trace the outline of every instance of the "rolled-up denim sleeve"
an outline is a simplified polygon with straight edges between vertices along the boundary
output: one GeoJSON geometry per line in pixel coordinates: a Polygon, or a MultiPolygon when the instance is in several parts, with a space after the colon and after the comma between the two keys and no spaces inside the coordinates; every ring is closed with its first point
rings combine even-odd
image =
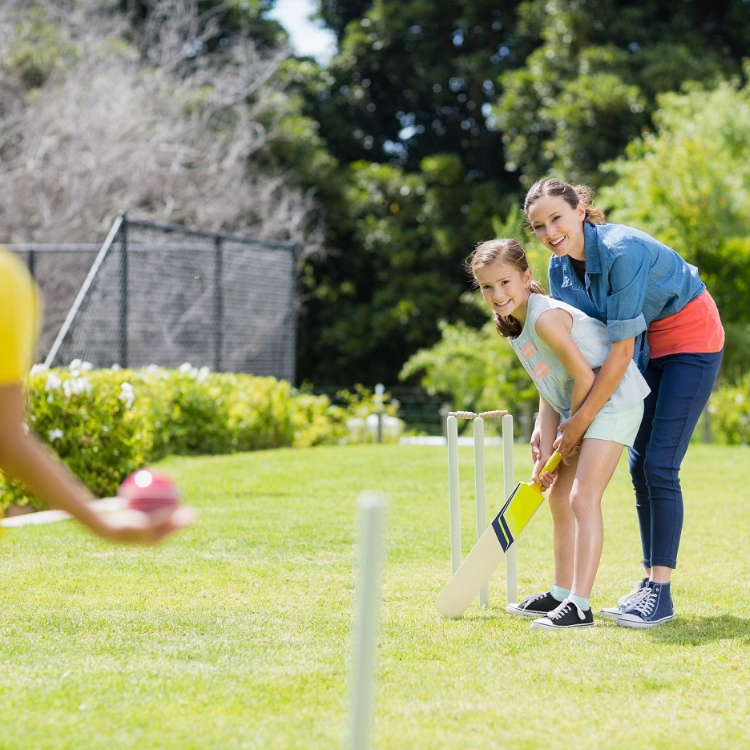
{"type": "Polygon", "coordinates": [[[609,291],[607,297],[607,319],[608,339],[613,342],[634,337],[647,330],[647,323],[643,311],[648,284],[650,265],[650,254],[639,242],[629,242],[620,252],[616,253],[608,271],[609,291]]]}

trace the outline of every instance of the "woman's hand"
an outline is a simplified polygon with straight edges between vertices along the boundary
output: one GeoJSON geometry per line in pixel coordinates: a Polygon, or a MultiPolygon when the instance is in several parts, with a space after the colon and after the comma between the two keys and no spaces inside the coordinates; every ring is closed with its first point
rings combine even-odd
{"type": "Polygon", "coordinates": [[[129,509],[113,512],[105,512],[101,514],[101,525],[95,530],[104,538],[117,542],[153,545],[158,543],[171,534],[192,524],[197,519],[197,513],[190,507],[178,507],[177,508],[149,513],[129,509]]]}
{"type": "Polygon", "coordinates": [[[561,422],[557,430],[557,437],[554,442],[553,446],[561,455],[563,462],[567,464],[569,459],[576,455],[580,449],[581,443],[584,435],[590,424],[579,412],[561,422]]]}

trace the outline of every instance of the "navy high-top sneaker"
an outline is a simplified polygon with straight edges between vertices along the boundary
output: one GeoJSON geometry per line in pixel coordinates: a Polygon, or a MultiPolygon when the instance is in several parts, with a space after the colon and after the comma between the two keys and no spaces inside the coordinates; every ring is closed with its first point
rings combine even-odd
{"type": "Polygon", "coordinates": [[[674,610],[671,597],[670,584],[649,582],[647,591],[639,600],[635,602],[618,617],[616,625],[625,627],[640,628],[652,627],[673,619],[674,615],[674,610]]]}

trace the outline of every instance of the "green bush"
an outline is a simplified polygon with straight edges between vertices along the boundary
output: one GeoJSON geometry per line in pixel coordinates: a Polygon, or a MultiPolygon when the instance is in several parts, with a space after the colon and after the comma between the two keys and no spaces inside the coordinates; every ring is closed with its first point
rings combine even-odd
{"type": "Polygon", "coordinates": [[[429,394],[440,394],[447,399],[454,410],[488,411],[498,409],[506,409],[515,415],[533,414],[538,404],[538,394],[534,385],[507,341],[499,336],[492,322],[488,321],[479,331],[462,323],[452,324],[440,322],[441,340],[430,349],[419,350],[406,362],[400,374],[402,379],[419,377],[422,385],[429,394]]]}
{"type": "Polygon", "coordinates": [[[138,399],[138,388],[133,386],[133,373],[125,370],[117,371],[95,370],[73,363],[70,369],[37,372],[30,377],[28,388],[29,427],[40,439],[49,444],[75,474],[97,494],[107,494],[113,491],[126,475],[153,458],[153,430],[149,422],[148,410],[142,408],[143,399],[138,399]]]}
{"type": "MultiPolygon", "coordinates": [[[[186,365],[175,371],[153,366],[137,370],[93,370],[89,364],[75,361],[67,368],[33,371],[27,383],[28,427],[42,442],[47,443],[74,473],[99,496],[112,496],[121,482],[131,471],[170,455],[222,454],[288,446],[306,447],[319,444],[341,442],[347,437],[346,410],[332,405],[328,398],[295,391],[288,383],[271,378],[239,374],[214,373],[186,365]]],[[[19,485],[0,474],[0,512],[12,503],[41,505],[19,485]]]]}
{"type": "Polygon", "coordinates": [[[724,385],[712,394],[708,405],[711,433],[712,439],[718,443],[732,445],[750,445],[750,373],[746,373],[738,385],[724,385]]]}

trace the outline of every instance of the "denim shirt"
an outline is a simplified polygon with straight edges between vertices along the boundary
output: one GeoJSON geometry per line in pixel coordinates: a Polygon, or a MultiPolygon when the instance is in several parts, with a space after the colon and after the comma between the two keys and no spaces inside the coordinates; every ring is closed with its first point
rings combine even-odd
{"type": "Polygon", "coordinates": [[[585,313],[606,323],[610,342],[635,337],[634,361],[643,372],[648,362],[649,350],[646,333],[651,323],[677,313],[689,302],[698,297],[705,289],[697,268],[687,263],[673,250],[642,231],[624,225],[584,223],[585,257],[585,285],[581,283],[568,256],[551,257],[549,267],[550,296],[572,305],[585,313]]]}

